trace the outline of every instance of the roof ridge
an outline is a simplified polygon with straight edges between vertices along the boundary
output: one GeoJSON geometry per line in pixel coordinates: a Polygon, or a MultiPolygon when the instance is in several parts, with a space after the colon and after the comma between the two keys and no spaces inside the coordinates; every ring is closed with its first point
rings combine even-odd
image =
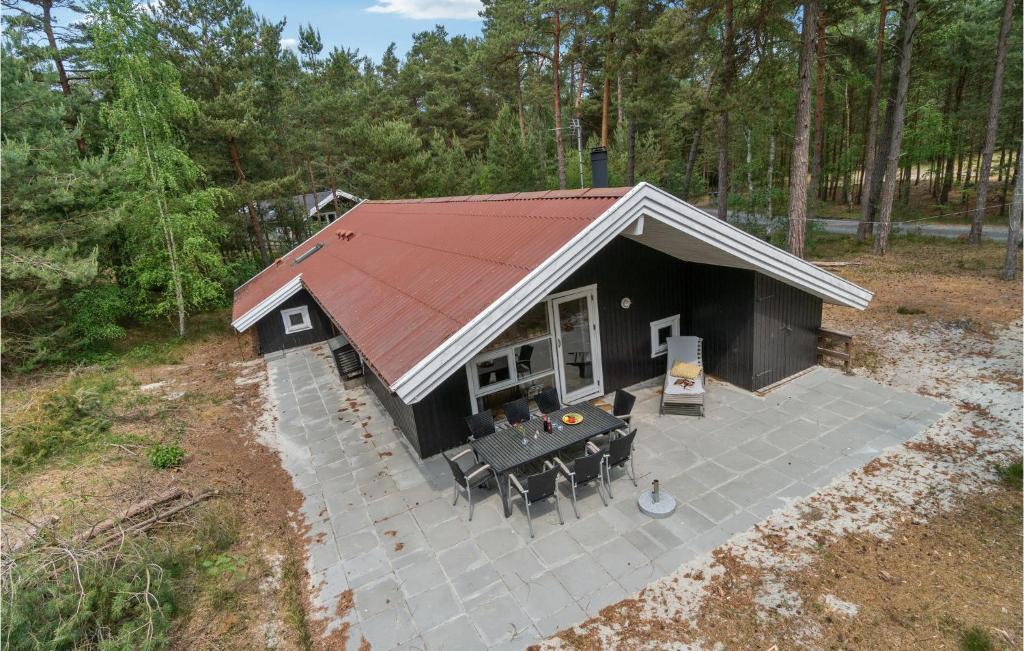
{"type": "Polygon", "coordinates": [[[463,203],[505,201],[518,201],[568,199],[597,199],[620,198],[626,194],[634,186],[621,186],[609,188],[587,188],[568,190],[548,190],[512,193],[467,195],[440,197],[431,197],[400,199],[389,199],[367,200],[366,203],[381,204],[452,203],[463,203]]]}

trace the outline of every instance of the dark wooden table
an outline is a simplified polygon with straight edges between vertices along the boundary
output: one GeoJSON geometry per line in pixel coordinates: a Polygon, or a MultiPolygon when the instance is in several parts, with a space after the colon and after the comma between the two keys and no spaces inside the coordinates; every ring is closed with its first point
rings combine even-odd
{"type": "Polygon", "coordinates": [[[509,472],[523,465],[553,456],[561,450],[598,436],[626,427],[624,421],[589,403],[583,403],[563,408],[548,415],[554,430],[549,433],[543,431],[543,419],[537,416],[522,424],[522,433],[511,426],[474,442],[472,446],[479,459],[490,465],[498,477],[498,487],[502,500],[506,518],[511,515],[510,497],[507,493],[507,476],[509,472]],[[562,424],[561,416],[575,411],[583,416],[583,421],[575,425],[562,424]],[[526,444],[522,444],[525,436],[526,444]]]}

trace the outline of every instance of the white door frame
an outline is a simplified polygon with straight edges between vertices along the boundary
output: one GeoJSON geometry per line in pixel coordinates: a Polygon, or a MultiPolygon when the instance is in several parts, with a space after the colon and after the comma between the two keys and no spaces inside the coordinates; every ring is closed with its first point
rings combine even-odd
{"type": "Polygon", "coordinates": [[[569,404],[604,395],[599,318],[598,319],[597,284],[551,295],[546,297],[555,348],[554,352],[556,380],[561,401],[565,404],[569,404]],[[591,325],[590,332],[592,373],[593,384],[570,394],[566,393],[565,366],[562,351],[561,327],[557,317],[558,313],[557,307],[559,303],[578,298],[586,298],[591,325]]]}

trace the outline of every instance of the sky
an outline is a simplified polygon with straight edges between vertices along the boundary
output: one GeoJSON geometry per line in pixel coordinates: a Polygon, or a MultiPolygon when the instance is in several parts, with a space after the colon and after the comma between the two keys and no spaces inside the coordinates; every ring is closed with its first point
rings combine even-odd
{"type": "Polygon", "coordinates": [[[444,25],[450,34],[479,35],[483,24],[476,15],[481,6],[478,0],[294,0],[287,2],[270,0],[249,0],[249,6],[271,20],[288,19],[282,38],[284,45],[293,47],[297,40],[299,26],[311,23],[319,29],[326,53],[334,47],[353,49],[378,61],[391,42],[395,42],[400,56],[404,56],[412,44],[412,34],[432,29],[437,24],[444,25]]]}

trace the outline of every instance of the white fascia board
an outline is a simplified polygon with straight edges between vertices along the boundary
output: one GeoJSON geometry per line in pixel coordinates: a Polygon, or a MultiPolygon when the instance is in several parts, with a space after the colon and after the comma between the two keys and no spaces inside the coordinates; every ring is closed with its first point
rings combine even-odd
{"type": "Polygon", "coordinates": [[[834,303],[864,309],[873,296],[871,292],[769,244],[647,183],[641,183],[624,195],[607,210],[479,315],[466,324],[417,364],[395,381],[390,389],[408,404],[418,402],[453,372],[465,364],[488,343],[549,293],[598,251],[642,216],[649,216],[672,226],[686,234],[745,261],[763,273],[834,303]]]}
{"type": "Polygon", "coordinates": [[[230,324],[238,332],[243,332],[260,320],[281,304],[299,292],[303,287],[300,273],[237,319],[230,324]]]}
{"type": "Polygon", "coordinates": [[[333,202],[335,195],[356,203],[362,202],[363,200],[349,193],[337,189],[334,194],[328,193],[325,198],[320,201],[314,208],[309,211],[308,216],[312,217],[321,210],[329,203],[333,202]]]}

